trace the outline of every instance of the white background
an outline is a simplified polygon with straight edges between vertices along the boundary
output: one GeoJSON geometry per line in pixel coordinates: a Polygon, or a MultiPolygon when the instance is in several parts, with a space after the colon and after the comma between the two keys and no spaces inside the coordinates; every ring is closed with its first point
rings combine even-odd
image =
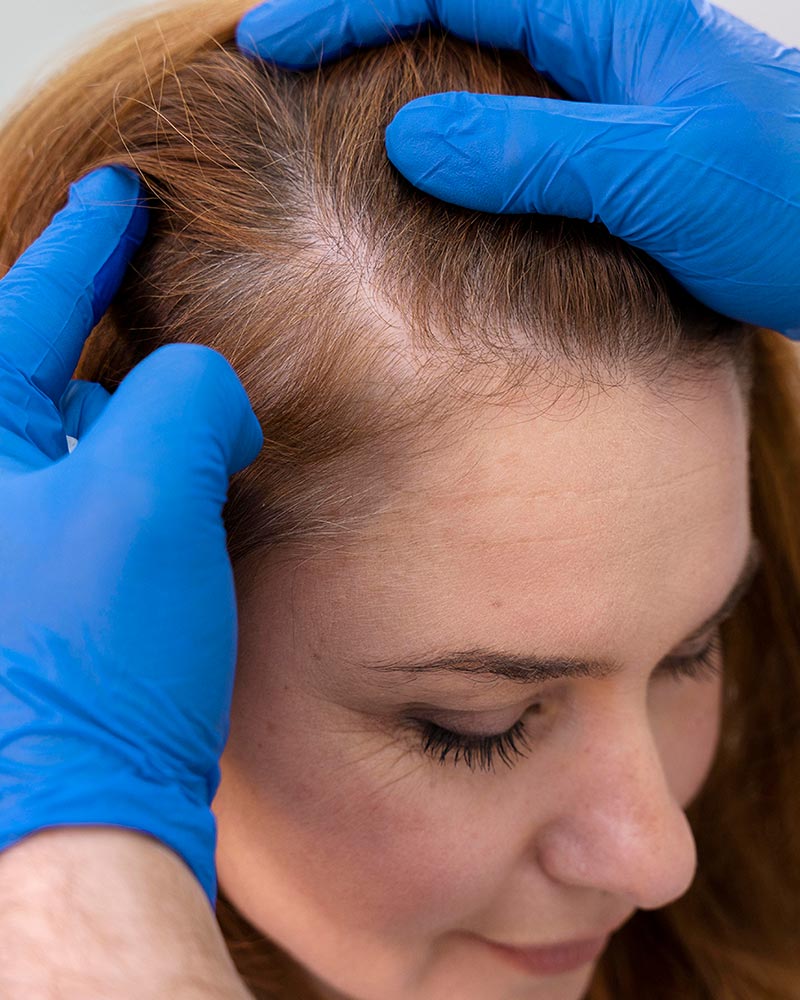
{"type": "MultiPolygon", "coordinates": [[[[90,33],[99,26],[131,10],[147,8],[149,4],[140,0],[0,0],[0,115],[15,97],[22,96],[40,79],[64,60],[75,47],[88,40],[90,33]]],[[[717,4],[789,45],[800,47],[800,0],[726,0],[717,4]]],[[[588,3],[598,0],[584,0],[588,3]]]]}

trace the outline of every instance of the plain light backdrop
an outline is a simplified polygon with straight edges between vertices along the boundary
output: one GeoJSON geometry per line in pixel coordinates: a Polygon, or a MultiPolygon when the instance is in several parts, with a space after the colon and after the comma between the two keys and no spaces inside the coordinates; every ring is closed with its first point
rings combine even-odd
{"type": "MultiPolygon", "coordinates": [[[[61,64],[99,28],[129,11],[145,9],[152,4],[139,0],[4,0],[0,1],[0,116],[16,98],[21,98],[40,80],[61,64]]],[[[719,5],[789,45],[800,47],[800,2],[796,0],[724,0],[719,5]]],[[[589,4],[601,0],[584,0],[589,4]]]]}

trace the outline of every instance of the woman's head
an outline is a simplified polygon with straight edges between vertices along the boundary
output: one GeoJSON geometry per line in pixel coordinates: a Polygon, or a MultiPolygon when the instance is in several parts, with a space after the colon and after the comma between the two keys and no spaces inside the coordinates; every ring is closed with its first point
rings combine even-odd
{"type": "MultiPolygon", "coordinates": [[[[7,263],[34,237],[68,181],[103,162],[126,162],[140,170],[154,197],[152,232],[116,305],[90,341],[77,374],[114,388],[134,363],[167,341],[196,341],[222,350],[240,374],[266,434],[263,455],[233,481],[225,514],[240,606],[240,652],[230,734],[217,801],[221,891],[221,918],[232,947],[242,917],[327,989],[361,1000],[580,996],[593,970],[533,979],[497,959],[474,936],[525,946],[600,933],[627,920],[593,979],[592,995],[702,996],[698,982],[716,997],[715,961],[724,954],[731,982],[779,982],[783,927],[753,901],[747,929],[736,889],[758,875],[765,897],[790,899],[779,878],[782,824],[735,794],[734,782],[788,773],[789,762],[750,761],[741,744],[800,705],[789,636],[797,607],[800,543],[785,508],[792,451],[790,395],[769,359],[789,360],[769,336],[722,318],[688,297],[660,267],[598,226],[554,217],[485,217],[428,199],[402,180],[384,157],[382,131],[400,104],[423,93],[454,88],[564,97],[517,57],[430,35],[356,56],[314,74],[287,74],[240,57],[230,43],[242,3],[193,5],[124,34],[13,121],[0,138],[4,225],[0,246],[7,263]],[[782,614],[744,604],[725,628],[725,701],[713,626],[691,635],[716,610],[749,560],[753,526],[762,544],[765,586],[780,595],[782,614]],[[777,839],[765,864],[744,861],[756,820],[777,839]],[[560,660],[575,676],[555,680],[527,674],[535,657],[560,660]],[[752,683],[755,649],[782,692],[765,693],[752,683]],[[701,654],[712,668],[693,680],[668,673],[701,654]],[[428,724],[485,738],[465,752],[428,724]],[[604,677],[589,676],[586,660],[604,661],[604,677]],[[770,954],[768,973],[749,962],[770,954]],[[487,737],[514,729],[497,748],[487,737]]],[[[262,939],[237,956],[253,987],[278,964],[262,939]]]]}
{"type": "Polygon", "coordinates": [[[719,608],[748,561],[750,542],[746,406],[734,375],[724,370],[676,402],[634,385],[596,393],[581,410],[555,405],[547,412],[497,407],[411,464],[382,510],[341,543],[321,543],[313,556],[251,554],[236,569],[242,641],[231,731],[215,810],[220,822],[219,872],[222,886],[248,918],[346,997],[434,1000],[526,997],[577,1000],[589,983],[590,966],[562,976],[534,978],[508,965],[475,937],[523,946],[600,936],[623,923],[638,908],[661,908],[685,894],[695,876],[696,847],[684,810],[701,788],[716,749],[722,683],[695,661],[701,651],[719,668],[715,628],[697,628],[719,608]],[[476,736],[522,731],[495,750],[486,744],[465,752],[438,736],[425,745],[424,722],[476,736]],[[698,678],[670,673],[670,657],[687,659],[698,678]],[[592,659],[619,665],[598,678],[579,663],[592,659]],[[574,677],[544,681],[558,660],[574,677]]]}

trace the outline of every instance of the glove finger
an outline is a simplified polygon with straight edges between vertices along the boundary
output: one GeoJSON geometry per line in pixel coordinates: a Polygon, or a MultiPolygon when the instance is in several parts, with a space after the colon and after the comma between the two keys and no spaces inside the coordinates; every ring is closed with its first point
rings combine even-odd
{"type": "Polygon", "coordinates": [[[270,0],[245,14],[237,27],[237,43],[243,52],[277,62],[289,69],[309,69],[319,63],[343,56],[360,46],[376,44],[413,33],[420,24],[436,20],[433,3],[426,0],[376,0],[370,3],[353,3],[348,0],[326,0],[313,6],[306,0],[270,0]]]}
{"type": "Polygon", "coordinates": [[[536,213],[566,216],[604,223],[616,236],[647,238],[632,222],[631,208],[639,207],[646,177],[654,182],[665,175],[664,149],[671,133],[686,121],[687,110],[593,105],[547,99],[453,92],[424,96],[402,107],[386,130],[386,149],[392,162],[414,185],[443,200],[477,210],[500,213],[536,213]]]}
{"type": "Polygon", "coordinates": [[[759,150],[750,133],[741,129],[739,109],[613,106],[457,92],[425,96],[402,107],[386,131],[388,157],[411,182],[437,198],[480,211],[556,215],[603,223],[612,234],[641,249],[663,265],[695,297],[720,313],[796,336],[798,270],[797,255],[785,254],[770,261],[768,280],[761,255],[753,253],[751,233],[759,229],[771,234],[776,246],[789,246],[797,225],[792,203],[774,193],[781,188],[766,178],[770,164],[761,167],[759,180],[754,181],[750,163],[759,150]],[[728,183],[718,182],[722,170],[728,183]]]}
{"type": "Polygon", "coordinates": [[[86,461],[99,463],[114,482],[144,484],[146,493],[155,497],[156,506],[188,518],[190,505],[207,498],[220,511],[226,500],[230,477],[252,463],[263,446],[264,436],[243,385],[224,356],[203,345],[173,344],[157,349],[130,372],[107,403],[103,413],[82,440],[77,453],[86,461]]]}
{"type": "Polygon", "coordinates": [[[0,284],[0,351],[10,367],[57,404],[75,370],[87,336],[110,304],[129,261],[145,234],[148,216],[140,198],[139,178],[126,169],[107,167],[91,173],[71,186],[69,200],[42,235],[19,259],[0,284]]]}
{"type": "Polygon", "coordinates": [[[698,0],[534,0],[364,0],[270,0],[246,14],[238,26],[237,41],[243,51],[294,69],[307,69],[360,47],[375,45],[413,33],[422,24],[431,23],[467,40],[523,52],[538,71],[555,81],[576,100],[609,103],[645,103],[638,98],[638,87],[645,86],[650,94],[665,93],[688,75],[696,77],[696,61],[691,59],[692,46],[684,43],[708,17],[708,5],[698,0]]]}
{"type": "Polygon", "coordinates": [[[63,419],[65,435],[78,440],[84,437],[104,411],[111,397],[110,393],[97,383],[74,379],[69,384],[59,403],[59,408],[63,419]]]}

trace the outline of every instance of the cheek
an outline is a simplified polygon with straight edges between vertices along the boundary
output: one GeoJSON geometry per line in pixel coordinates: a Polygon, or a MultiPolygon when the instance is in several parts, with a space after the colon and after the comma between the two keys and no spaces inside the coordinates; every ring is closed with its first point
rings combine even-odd
{"type": "Polygon", "coordinates": [[[711,769],[719,741],[723,682],[720,677],[703,682],[683,681],[679,683],[665,682],[662,691],[656,695],[656,706],[652,715],[656,740],[667,779],[674,796],[684,809],[689,806],[701,789],[711,769]]]}
{"type": "Polygon", "coordinates": [[[351,934],[410,941],[452,929],[479,905],[487,887],[480,881],[490,878],[485,859],[492,845],[474,832],[492,824],[479,824],[468,779],[446,780],[434,773],[437,766],[387,745],[388,738],[355,731],[353,717],[331,705],[323,707],[291,689],[273,690],[268,712],[251,699],[235,702],[229,741],[222,759],[222,781],[214,807],[219,829],[218,869],[222,886],[230,893],[234,882],[250,894],[266,933],[280,933],[272,918],[287,906],[306,908],[297,924],[316,922],[351,934]]]}

